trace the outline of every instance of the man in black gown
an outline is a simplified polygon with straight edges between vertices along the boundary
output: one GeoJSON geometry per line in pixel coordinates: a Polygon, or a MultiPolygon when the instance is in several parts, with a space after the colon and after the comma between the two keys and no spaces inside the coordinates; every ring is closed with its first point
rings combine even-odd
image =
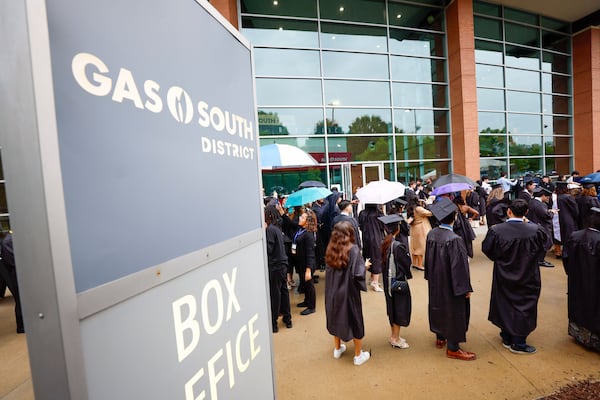
{"type": "Polygon", "coordinates": [[[502,339],[503,346],[514,353],[523,354],[532,354],[536,352],[536,348],[527,344],[526,337],[536,328],[537,320],[537,306],[541,290],[541,281],[538,261],[544,257],[548,235],[542,227],[532,222],[527,222],[524,218],[528,211],[528,203],[521,199],[516,199],[511,204],[507,212],[509,219],[505,222],[494,226],[489,229],[482,244],[482,250],[486,256],[494,262],[489,314],[488,319],[501,329],[500,335],[502,339]]]}
{"type": "Polygon", "coordinates": [[[593,207],[589,219],[590,227],[574,232],[569,239],[565,240],[566,256],[562,259],[568,275],[568,310],[569,324],[568,333],[584,346],[600,351],[600,293],[598,289],[600,285],[600,208],[593,207]]]}
{"type": "Polygon", "coordinates": [[[467,252],[463,239],[454,233],[452,225],[456,216],[457,208],[448,198],[442,198],[431,206],[430,210],[441,224],[429,232],[427,238],[424,264],[425,268],[425,278],[428,282],[429,303],[428,307],[430,330],[436,334],[436,347],[441,348],[446,344],[447,348],[447,357],[467,361],[476,359],[475,353],[463,350],[459,347],[459,343],[466,342],[466,332],[468,328],[470,313],[470,296],[472,291],[467,252]]]}
{"type": "MultiPolygon", "coordinates": [[[[548,236],[546,244],[546,250],[549,250],[553,244],[552,238],[553,228],[553,212],[548,209],[548,203],[552,193],[541,187],[535,187],[533,194],[534,198],[529,201],[529,210],[527,216],[528,219],[544,228],[548,236]]],[[[543,259],[538,262],[541,267],[554,267],[554,265],[543,259]]]]}

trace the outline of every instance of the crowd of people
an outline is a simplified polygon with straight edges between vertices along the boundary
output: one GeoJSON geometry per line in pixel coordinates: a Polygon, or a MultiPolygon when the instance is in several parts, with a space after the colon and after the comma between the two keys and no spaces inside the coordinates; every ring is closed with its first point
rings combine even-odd
{"type": "Polygon", "coordinates": [[[361,348],[365,332],[360,291],[383,292],[390,328],[390,346],[403,349],[411,347],[400,334],[401,328],[409,326],[411,317],[411,294],[408,282],[413,276],[413,271],[422,272],[428,286],[428,311],[430,331],[435,334],[435,347],[446,348],[446,357],[467,361],[477,359],[476,354],[463,349],[469,324],[471,286],[468,260],[473,257],[474,226],[488,226],[481,250],[493,263],[492,287],[488,320],[497,327],[504,347],[516,354],[533,354],[537,349],[526,340],[537,324],[537,306],[541,290],[540,267],[554,267],[545,257],[550,251],[563,262],[568,278],[569,334],[584,345],[600,351],[600,306],[598,290],[600,283],[600,202],[594,185],[578,184],[574,179],[554,182],[547,177],[525,177],[519,180],[509,180],[503,173],[493,185],[485,175],[472,189],[432,196],[432,182],[410,182],[404,195],[385,204],[359,204],[358,198],[344,199],[340,191],[313,203],[286,209],[284,198],[265,197],[265,211],[273,332],[277,332],[279,316],[288,328],[292,328],[289,291],[294,288],[306,298],[296,306],[303,308],[299,315],[305,316],[316,312],[315,284],[321,271],[325,271],[325,308],[328,332],[334,337],[333,357],[337,359],[347,350],[344,342],[354,342],[354,365],[363,365],[371,356],[361,348]]]}

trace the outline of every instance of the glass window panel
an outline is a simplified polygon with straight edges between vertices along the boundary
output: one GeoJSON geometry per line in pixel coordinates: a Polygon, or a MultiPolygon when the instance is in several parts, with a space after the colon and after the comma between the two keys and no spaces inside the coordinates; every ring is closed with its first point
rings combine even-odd
{"type": "Polygon", "coordinates": [[[532,25],[539,25],[538,17],[537,15],[522,11],[506,7],[504,9],[504,18],[509,20],[526,23],[532,25]]]}
{"type": "Polygon", "coordinates": [[[540,115],[514,114],[509,113],[507,116],[508,126],[508,132],[512,134],[533,134],[531,133],[540,134],[541,132],[541,119],[540,115]]]}
{"type": "Polygon", "coordinates": [[[321,23],[321,41],[323,49],[332,49],[377,52],[383,52],[387,51],[387,32],[385,28],[381,28],[366,26],[351,25],[345,24],[321,23]]]}
{"type": "Polygon", "coordinates": [[[511,157],[518,156],[542,155],[541,140],[541,136],[509,135],[509,151],[511,157]]]}
{"type": "Polygon", "coordinates": [[[396,156],[398,160],[431,159],[450,158],[449,145],[449,136],[445,135],[432,135],[428,136],[424,135],[404,135],[396,137],[396,156]]]}
{"type": "Polygon", "coordinates": [[[570,24],[567,22],[561,21],[554,19],[542,16],[541,19],[541,26],[552,30],[561,32],[566,33],[571,33],[570,24]]]}
{"type": "Polygon", "coordinates": [[[506,133],[505,113],[478,112],[478,120],[479,132],[488,134],[493,133],[506,133]]]}
{"type": "Polygon", "coordinates": [[[261,136],[268,135],[291,135],[323,134],[323,112],[321,108],[315,109],[289,108],[258,108],[258,115],[259,131],[261,136]]]}
{"type": "Polygon", "coordinates": [[[408,184],[408,182],[424,177],[431,177],[432,179],[451,172],[450,167],[450,161],[443,160],[445,161],[428,161],[414,162],[406,161],[397,163],[397,173],[398,181],[408,184]]]}
{"type": "Polygon", "coordinates": [[[492,16],[500,17],[501,15],[501,10],[500,6],[488,3],[481,2],[477,1],[474,1],[473,5],[473,9],[474,13],[484,14],[492,16]]]}
{"type": "Polygon", "coordinates": [[[508,163],[507,159],[503,158],[480,158],[480,176],[487,176],[494,179],[500,176],[500,171],[508,171],[508,163]]]}
{"type": "Polygon", "coordinates": [[[539,50],[526,48],[517,46],[506,45],[506,65],[525,69],[533,69],[538,70],[540,67],[540,54],[539,50]]]}
{"type": "Polygon", "coordinates": [[[571,40],[570,36],[548,31],[542,30],[542,47],[545,49],[558,51],[566,53],[569,53],[571,48],[571,40]]]}
{"type": "Polygon", "coordinates": [[[262,146],[275,143],[280,144],[285,144],[295,146],[312,155],[312,153],[325,153],[325,141],[324,137],[278,137],[276,138],[260,138],[260,145],[262,146]]]}
{"type": "Polygon", "coordinates": [[[389,24],[392,26],[398,26],[422,29],[441,31],[443,30],[443,17],[444,15],[442,10],[429,7],[389,2],[389,24]]]}
{"type": "Polygon", "coordinates": [[[505,38],[506,42],[515,43],[532,47],[540,47],[539,40],[539,29],[516,24],[508,23],[508,21],[505,25],[505,38]]]}
{"type": "Polygon", "coordinates": [[[328,133],[357,134],[391,133],[392,122],[391,121],[391,109],[363,109],[328,107],[326,111],[328,127],[328,133]]]}
{"type": "Polygon", "coordinates": [[[366,0],[351,0],[339,1],[329,0],[327,1],[320,1],[320,18],[325,19],[374,23],[381,24],[386,24],[385,11],[385,2],[366,0]]]}
{"type": "Polygon", "coordinates": [[[243,17],[241,33],[252,42],[253,46],[258,46],[262,45],[276,47],[312,47],[316,48],[319,46],[317,30],[317,22],[287,20],[285,19],[278,19],[251,17],[243,17]]]}
{"type": "Polygon", "coordinates": [[[482,41],[476,39],[475,44],[475,59],[477,63],[499,64],[503,64],[503,47],[501,44],[482,41]]]}
{"type": "Polygon", "coordinates": [[[511,172],[511,176],[538,175],[543,174],[542,168],[543,164],[543,158],[516,158],[510,157],[511,172]]]}
{"type": "Polygon", "coordinates": [[[546,172],[556,176],[560,174],[569,174],[572,170],[571,161],[571,157],[546,157],[546,172]]]}
{"type": "Polygon", "coordinates": [[[480,155],[482,157],[498,157],[507,155],[506,149],[506,145],[507,137],[504,135],[480,135],[479,139],[480,155]]]}
{"type": "Polygon", "coordinates": [[[260,48],[255,48],[254,53],[254,59],[256,75],[285,76],[308,76],[320,77],[320,63],[318,51],[304,50],[270,49],[260,48]]]}
{"type": "Polygon", "coordinates": [[[477,86],[486,86],[497,87],[501,88],[504,87],[504,77],[503,68],[495,66],[480,64],[476,64],[476,78],[477,86]]]}
{"type": "Polygon", "coordinates": [[[548,114],[570,114],[570,104],[571,100],[570,97],[562,96],[542,95],[543,103],[543,113],[548,114]]]}
{"type": "Polygon", "coordinates": [[[389,79],[388,66],[388,57],[384,55],[353,53],[348,53],[323,51],[323,68],[325,77],[360,78],[385,79],[389,79]]]}
{"type": "Polygon", "coordinates": [[[542,74],[542,92],[553,93],[570,94],[570,77],[561,75],[549,74],[542,74]]]}
{"type": "Polygon", "coordinates": [[[399,83],[393,83],[393,93],[394,105],[400,107],[428,107],[443,108],[447,107],[446,92],[447,88],[445,85],[425,84],[399,83]]]}
{"type": "Polygon", "coordinates": [[[352,161],[380,161],[393,160],[393,143],[390,136],[350,136],[345,138],[346,140],[347,152],[352,161]]]}
{"type": "Polygon", "coordinates": [[[295,79],[276,79],[258,78],[254,80],[256,84],[257,103],[259,106],[264,105],[309,105],[318,106],[322,105],[321,88],[321,80],[295,79]]]}
{"type": "Polygon", "coordinates": [[[550,155],[571,155],[571,144],[572,138],[568,136],[545,136],[544,139],[545,154],[550,155]]]}
{"type": "Polygon", "coordinates": [[[540,73],[536,71],[530,71],[522,70],[518,69],[506,68],[506,88],[525,90],[538,91],[540,90],[540,73]]]}
{"type": "Polygon", "coordinates": [[[542,70],[548,72],[555,72],[569,74],[571,70],[570,66],[571,60],[569,56],[560,55],[555,53],[545,52],[544,50],[543,55],[542,66],[542,70]]]}
{"type": "Polygon", "coordinates": [[[533,93],[510,91],[506,91],[506,100],[507,104],[506,111],[532,112],[541,112],[541,97],[539,93],[533,93]]]}
{"type": "Polygon", "coordinates": [[[285,16],[304,17],[313,18],[317,18],[317,8],[315,0],[293,1],[275,1],[253,0],[240,0],[241,13],[274,15],[285,16]]]}
{"type": "Polygon", "coordinates": [[[504,91],[502,90],[489,89],[477,88],[477,94],[478,108],[482,110],[496,110],[503,111],[505,110],[504,95],[504,91]]]}
{"type": "Polygon", "coordinates": [[[396,80],[425,82],[445,82],[445,64],[444,60],[410,57],[392,56],[391,62],[392,74],[392,79],[396,80]]]}
{"type": "Polygon", "coordinates": [[[394,119],[395,121],[394,132],[399,133],[449,133],[450,129],[447,111],[431,110],[402,109],[400,110],[394,110],[394,119]]]}
{"type": "Polygon", "coordinates": [[[398,54],[404,54],[414,56],[432,56],[443,57],[445,53],[445,42],[444,35],[426,32],[412,31],[408,30],[396,29],[390,27],[390,52],[398,54]]]}
{"type": "Polygon", "coordinates": [[[1,157],[0,159],[0,180],[4,180],[3,166],[1,162],[1,157]]]}
{"type": "Polygon", "coordinates": [[[571,117],[555,116],[543,116],[543,130],[544,134],[549,135],[557,134],[562,135],[571,135],[571,117]]]}
{"type": "Polygon", "coordinates": [[[4,182],[0,182],[0,213],[4,213],[2,214],[8,213],[8,208],[6,196],[5,184],[4,182]]]}
{"type": "Polygon", "coordinates": [[[502,22],[498,20],[476,16],[474,18],[474,31],[475,37],[480,38],[492,39],[497,40],[503,40],[502,26],[502,22]]]}
{"type": "MultiPolygon", "coordinates": [[[[390,91],[388,82],[372,82],[358,81],[336,80],[325,80],[325,94],[326,104],[337,104],[341,106],[390,106],[390,102],[389,93],[390,91]]],[[[316,94],[320,96],[320,91],[316,94]]]]}

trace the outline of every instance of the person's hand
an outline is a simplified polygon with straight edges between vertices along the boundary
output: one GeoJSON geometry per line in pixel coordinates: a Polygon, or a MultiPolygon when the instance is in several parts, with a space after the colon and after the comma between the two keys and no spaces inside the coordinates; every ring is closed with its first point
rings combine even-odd
{"type": "Polygon", "coordinates": [[[465,296],[466,298],[470,298],[472,293],[473,292],[467,292],[465,296]]]}
{"type": "Polygon", "coordinates": [[[369,270],[372,264],[370,257],[369,259],[368,257],[365,261],[365,266],[367,270],[369,270]]]}
{"type": "Polygon", "coordinates": [[[306,268],[305,275],[305,281],[310,281],[312,278],[312,273],[310,268],[306,268]]]}
{"type": "Polygon", "coordinates": [[[285,215],[284,214],[284,210],[282,206],[278,203],[276,204],[276,208],[281,216],[285,215]]]}

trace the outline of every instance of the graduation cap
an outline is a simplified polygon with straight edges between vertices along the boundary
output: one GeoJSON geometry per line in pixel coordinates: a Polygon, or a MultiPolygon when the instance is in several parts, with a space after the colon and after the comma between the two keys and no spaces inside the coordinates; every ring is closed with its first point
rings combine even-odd
{"type": "Polygon", "coordinates": [[[534,197],[540,197],[544,195],[549,196],[553,195],[552,194],[552,192],[542,187],[539,186],[534,189],[533,194],[534,197]]]}
{"type": "Polygon", "coordinates": [[[491,185],[491,188],[494,189],[502,188],[502,184],[500,183],[495,183],[491,185]]]}
{"type": "Polygon", "coordinates": [[[582,184],[583,188],[588,189],[594,188],[595,186],[595,184],[593,183],[584,183],[582,184]]]}
{"type": "Polygon", "coordinates": [[[564,181],[558,181],[560,182],[556,182],[556,188],[559,189],[567,189],[568,187],[568,183],[564,181]]]}
{"type": "Polygon", "coordinates": [[[386,215],[378,217],[378,218],[383,224],[388,225],[396,225],[401,221],[403,220],[402,216],[394,213],[395,214],[386,215]]]}
{"type": "Polygon", "coordinates": [[[593,207],[589,209],[594,212],[595,213],[596,213],[600,214],[600,208],[598,207],[593,207]]]}
{"type": "Polygon", "coordinates": [[[407,203],[405,195],[394,200],[396,203],[402,206],[406,205],[407,203]]]}
{"type": "Polygon", "coordinates": [[[449,199],[445,197],[442,197],[434,203],[429,207],[429,209],[438,221],[442,221],[452,213],[457,211],[457,206],[449,199]]]}

